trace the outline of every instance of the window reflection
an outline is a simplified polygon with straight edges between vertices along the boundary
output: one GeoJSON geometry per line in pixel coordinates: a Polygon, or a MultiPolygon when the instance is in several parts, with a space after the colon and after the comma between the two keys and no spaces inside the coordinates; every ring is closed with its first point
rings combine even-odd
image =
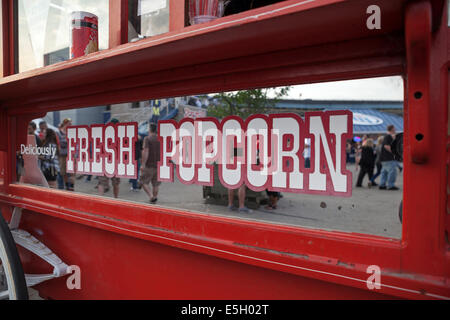
{"type": "Polygon", "coordinates": [[[87,0],[18,0],[19,58],[19,72],[41,67],[70,59],[70,55],[69,51],[71,38],[71,13],[74,11],[84,11],[92,13],[98,16],[99,32],[99,50],[107,49],[109,40],[109,0],[99,0],[95,1],[87,0]]]}
{"type": "MultiPolygon", "coordinates": [[[[18,161],[19,181],[68,190],[89,194],[96,194],[145,204],[282,224],[355,232],[401,238],[401,228],[398,213],[402,198],[403,182],[402,154],[403,150],[403,84],[400,76],[374,79],[345,81],[286,87],[260,89],[124,103],[107,106],[51,112],[43,119],[35,119],[36,131],[30,126],[26,147],[39,139],[45,141],[43,145],[54,149],[51,130],[56,131],[59,172],[56,162],[44,165],[49,159],[41,156],[34,159],[34,165],[27,166],[25,160],[30,161],[29,155],[24,152],[18,152],[23,159],[18,161]],[[184,118],[196,119],[206,117],[216,118],[219,122],[229,115],[236,115],[244,120],[255,114],[271,115],[289,113],[304,119],[308,112],[346,110],[352,111],[353,133],[343,144],[343,158],[352,177],[352,197],[340,197],[264,189],[256,192],[247,185],[230,190],[221,183],[216,162],[210,162],[214,169],[214,183],[210,185],[185,184],[174,174],[173,182],[161,181],[157,177],[157,160],[161,158],[158,137],[163,135],[155,125],[163,120],[172,119],[178,123],[184,118]],[[69,120],[73,125],[84,125],[138,122],[138,139],[134,142],[138,176],[134,179],[64,173],[64,127],[69,120]],[[52,182],[53,176],[44,170],[49,166],[53,166],[57,172],[56,183],[52,182]]],[[[302,154],[302,168],[312,170],[318,165],[314,162],[317,146],[309,137],[304,139],[302,154]]],[[[260,165],[262,153],[255,153],[254,166],[260,165]]],[[[289,136],[285,142],[287,147],[292,147],[296,142],[289,136]]],[[[238,147],[229,152],[237,156],[242,155],[242,150],[238,147]]],[[[89,154],[95,157],[96,147],[91,144],[89,154]]],[[[259,145],[262,149],[265,141],[258,137],[259,145]]]]}

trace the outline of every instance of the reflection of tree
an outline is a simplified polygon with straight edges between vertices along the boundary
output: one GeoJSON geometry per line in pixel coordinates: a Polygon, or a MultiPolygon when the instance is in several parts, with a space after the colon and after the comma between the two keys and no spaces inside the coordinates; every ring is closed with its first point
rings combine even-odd
{"type": "Polygon", "coordinates": [[[208,108],[208,115],[220,118],[230,115],[235,115],[244,119],[253,114],[262,113],[266,113],[268,108],[273,108],[280,98],[287,95],[291,87],[282,87],[280,88],[276,88],[254,89],[223,93],[217,94],[214,98],[217,102],[216,104],[212,105],[208,108]],[[273,95],[273,98],[269,98],[268,94],[270,91],[273,95]]]}

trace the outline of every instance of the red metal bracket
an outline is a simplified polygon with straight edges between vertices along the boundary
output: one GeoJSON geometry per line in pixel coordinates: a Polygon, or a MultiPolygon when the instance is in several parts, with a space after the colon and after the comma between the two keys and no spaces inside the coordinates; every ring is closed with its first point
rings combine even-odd
{"type": "Polygon", "coordinates": [[[408,119],[409,128],[408,133],[408,138],[410,145],[409,151],[411,156],[411,160],[415,163],[425,163],[429,157],[430,151],[430,86],[430,61],[431,41],[432,11],[430,3],[426,1],[409,3],[406,9],[405,25],[406,45],[407,67],[407,83],[406,87],[407,91],[408,119]]]}

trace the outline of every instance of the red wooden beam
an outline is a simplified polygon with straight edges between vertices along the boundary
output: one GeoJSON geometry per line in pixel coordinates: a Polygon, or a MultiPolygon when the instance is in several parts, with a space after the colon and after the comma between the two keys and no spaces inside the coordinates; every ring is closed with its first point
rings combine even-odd
{"type": "MultiPolygon", "coordinates": [[[[148,98],[161,98],[166,90],[159,86],[157,91],[151,89],[162,83],[167,87],[173,87],[174,82],[184,81],[183,85],[172,89],[172,94],[176,94],[174,90],[181,90],[178,94],[182,95],[201,90],[205,93],[220,89],[225,90],[241,89],[249,87],[281,85],[279,78],[283,78],[289,84],[297,84],[318,81],[335,80],[338,73],[341,80],[357,77],[369,77],[399,74],[403,73],[403,46],[400,38],[395,38],[398,42],[390,44],[388,51],[382,47],[387,38],[364,39],[353,42],[335,43],[323,46],[312,47],[265,54],[198,65],[171,69],[170,72],[158,72],[106,81],[96,86],[84,85],[42,94],[32,99],[25,97],[21,97],[8,101],[7,105],[14,106],[14,112],[24,113],[28,109],[33,112],[46,106],[53,108],[63,108],[65,104],[62,100],[77,99],[80,103],[88,96],[92,96],[98,105],[102,96],[109,99],[126,89],[123,99],[135,99],[133,89],[147,87],[144,93],[149,97],[140,97],[144,100],[148,98]],[[199,74],[204,84],[200,89],[196,85],[199,74]],[[334,52],[334,62],[329,62],[328,52],[334,52]],[[231,82],[231,74],[238,74],[234,78],[238,83],[231,82]],[[227,89],[223,83],[226,76],[227,82],[227,89]],[[278,75],[273,76],[275,69],[279,71],[278,75]],[[215,83],[216,87],[211,87],[215,83]],[[206,81],[207,76],[210,80],[206,81]]],[[[99,104],[110,104],[106,101],[99,104]]]]}
{"type": "Polygon", "coordinates": [[[128,0],[109,0],[109,48],[112,48],[128,42],[128,0]]]}

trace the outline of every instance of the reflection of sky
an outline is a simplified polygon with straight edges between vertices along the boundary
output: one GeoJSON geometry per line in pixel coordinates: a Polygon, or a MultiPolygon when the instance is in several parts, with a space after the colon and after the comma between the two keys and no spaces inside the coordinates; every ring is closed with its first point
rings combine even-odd
{"type": "Polygon", "coordinates": [[[341,81],[328,82],[293,86],[285,98],[294,99],[332,100],[392,100],[401,101],[404,99],[403,82],[402,78],[398,76],[392,77],[384,77],[364,79],[341,81]]]}
{"type": "Polygon", "coordinates": [[[19,0],[19,63],[20,71],[23,71],[43,66],[43,59],[44,54],[58,50],[70,46],[71,11],[86,11],[97,15],[99,19],[99,48],[104,49],[108,48],[109,28],[109,0],[19,0]]]}

